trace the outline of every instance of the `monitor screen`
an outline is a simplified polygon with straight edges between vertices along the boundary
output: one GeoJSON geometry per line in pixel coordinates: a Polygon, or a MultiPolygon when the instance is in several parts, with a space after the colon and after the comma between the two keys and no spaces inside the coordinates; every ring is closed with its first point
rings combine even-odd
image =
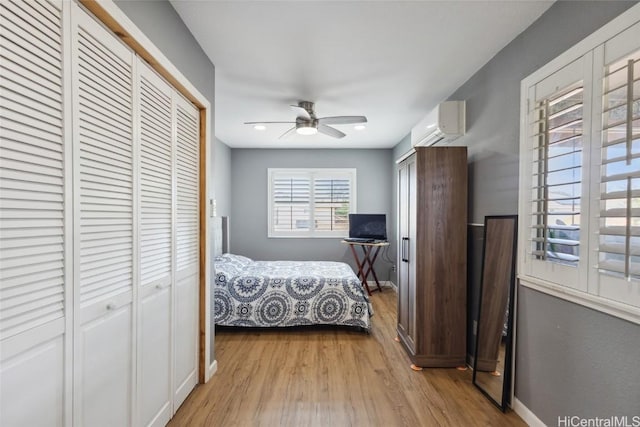
{"type": "Polygon", "coordinates": [[[387,240],[386,225],[386,214],[349,214],[349,238],[363,238],[381,240],[387,240]]]}

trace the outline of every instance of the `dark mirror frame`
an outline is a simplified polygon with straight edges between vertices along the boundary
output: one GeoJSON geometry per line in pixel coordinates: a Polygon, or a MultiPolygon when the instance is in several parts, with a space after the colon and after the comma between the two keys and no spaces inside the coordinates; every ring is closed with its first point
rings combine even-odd
{"type": "Polygon", "coordinates": [[[476,337],[473,366],[473,375],[472,382],[481,392],[499,408],[504,412],[510,403],[512,374],[513,340],[516,263],[517,245],[518,215],[509,215],[493,216],[485,216],[484,229],[483,256],[478,307],[476,337]],[[488,255],[492,257],[501,256],[511,257],[509,263],[511,270],[509,277],[507,328],[505,340],[505,354],[503,379],[501,400],[497,401],[494,397],[477,382],[476,375],[478,371],[479,349],[479,345],[481,341],[482,329],[483,296],[486,284],[489,279],[485,277],[485,267],[487,264],[487,239],[492,239],[493,236],[488,236],[488,224],[493,221],[513,221],[513,229],[511,253],[499,254],[493,253],[488,255]]]}

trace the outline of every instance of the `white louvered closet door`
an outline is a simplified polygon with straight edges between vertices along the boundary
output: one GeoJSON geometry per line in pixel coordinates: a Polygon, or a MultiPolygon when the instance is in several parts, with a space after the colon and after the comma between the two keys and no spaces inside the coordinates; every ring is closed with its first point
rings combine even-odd
{"type": "Polygon", "coordinates": [[[65,182],[71,169],[65,166],[65,156],[70,147],[66,144],[64,112],[61,2],[40,0],[26,2],[17,0],[0,2],[0,157],[0,425],[7,427],[30,425],[62,426],[64,422],[65,408],[71,403],[64,400],[66,382],[65,360],[69,343],[66,297],[70,288],[70,277],[65,258],[69,251],[69,213],[65,207],[65,182]]]}
{"type": "Polygon", "coordinates": [[[139,156],[140,250],[140,265],[138,329],[138,426],[165,426],[171,417],[172,390],[171,386],[172,352],[172,293],[173,204],[173,129],[172,88],[144,63],[138,59],[139,118],[138,137],[139,156]]]}
{"type": "Polygon", "coordinates": [[[133,53],[111,34],[79,8],[75,7],[72,14],[73,32],[74,177],[75,297],[74,424],[81,426],[128,426],[132,422],[134,335],[133,280],[135,276],[134,253],[135,219],[137,215],[134,205],[133,108],[133,53]]]}
{"type": "Polygon", "coordinates": [[[177,199],[176,238],[175,308],[174,373],[174,412],[197,383],[198,318],[199,266],[199,135],[199,111],[191,104],[179,95],[175,94],[174,100],[176,119],[176,181],[177,199]]]}

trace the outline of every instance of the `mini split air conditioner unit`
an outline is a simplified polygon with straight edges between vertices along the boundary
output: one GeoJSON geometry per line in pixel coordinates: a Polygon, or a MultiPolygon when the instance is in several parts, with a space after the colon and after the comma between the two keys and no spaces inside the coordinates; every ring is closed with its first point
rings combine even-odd
{"type": "Polygon", "coordinates": [[[465,134],[465,101],[445,101],[440,104],[411,130],[411,140],[412,146],[431,146],[437,143],[448,143],[465,134]]]}

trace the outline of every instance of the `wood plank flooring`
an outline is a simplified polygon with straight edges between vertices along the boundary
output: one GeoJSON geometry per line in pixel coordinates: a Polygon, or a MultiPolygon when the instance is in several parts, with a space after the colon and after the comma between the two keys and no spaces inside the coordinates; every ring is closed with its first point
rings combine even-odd
{"type": "Polygon", "coordinates": [[[208,383],[196,387],[168,426],[306,426],[385,426],[526,426],[514,412],[503,414],[487,400],[471,383],[471,370],[461,371],[454,369],[425,369],[419,373],[409,369],[410,361],[398,343],[394,341],[396,320],[396,293],[385,287],[383,293],[375,292],[372,298],[375,314],[372,320],[373,326],[370,334],[342,328],[319,327],[275,330],[247,329],[225,329],[216,331],[216,356],[219,370],[208,383]]]}

